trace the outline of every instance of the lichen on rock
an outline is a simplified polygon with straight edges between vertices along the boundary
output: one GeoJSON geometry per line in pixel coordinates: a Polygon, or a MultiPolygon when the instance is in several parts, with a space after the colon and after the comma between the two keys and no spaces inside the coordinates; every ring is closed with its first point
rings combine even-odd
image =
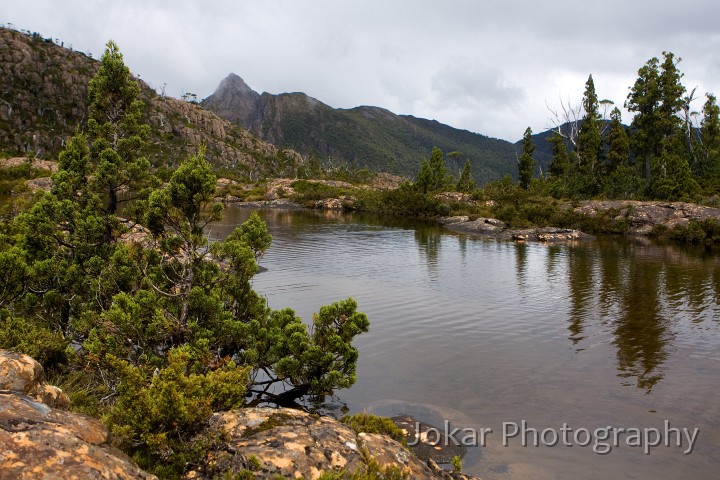
{"type": "Polygon", "coordinates": [[[34,479],[38,478],[55,479],[153,479],[157,478],[140,469],[124,454],[110,445],[108,431],[98,420],[62,409],[69,407],[69,399],[60,389],[46,384],[43,368],[29,356],[6,350],[0,350],[0,479],[34,479]]]}

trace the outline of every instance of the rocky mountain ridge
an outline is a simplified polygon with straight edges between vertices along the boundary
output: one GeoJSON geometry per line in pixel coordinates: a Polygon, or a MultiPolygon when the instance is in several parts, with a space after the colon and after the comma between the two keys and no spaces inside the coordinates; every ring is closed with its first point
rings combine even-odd
{"type": "MultiPolygon", "coordinates": [[[[30,35],[6,28],[0,28],[0,150],[9,156],[28,155],[44,159],[54,159],[67,141],[87,119],[86,91],[88,83],[97,70],[99,62],[83,53],[59,46],[37,34],[30,35]]],[[[300,155],[293,151],[280,149],[255,137],[247,131],[196,104],[160,95],[138,79],[142,91],[141,98],[145,104],[143,120],[151,126],[152,132],[149,157],[153,165],[176,166],[194,150],[202,140],[207,144],[207,158],[216,166],[251,178],[273,172],[279,174],[302,161],[300,155]]]]}
{"type": "Polygon", "coordinates": [[[507,174],[516,175],[516,146],[509,142],[454,128],[435,121],[407,115],[398,115],[382,107],[362,106],[350,109],[335,109],[303,93],[260,94],[252,89],[237,74],[231,74],[221,81],[215,92],[201,102],[204,107],[231,121],[240,124],[259,137],[277,146],[288,146],[306,155],[318,157],[321,161],[335,162],[408,176],[414,176],[423,160],[429,156],[433,147],[437,146],[446,153],[459,152],[463,154],[449,156],[446,160],[451,171],[457,175],[469,158],[476,179],[483,184],[507,174]]]}

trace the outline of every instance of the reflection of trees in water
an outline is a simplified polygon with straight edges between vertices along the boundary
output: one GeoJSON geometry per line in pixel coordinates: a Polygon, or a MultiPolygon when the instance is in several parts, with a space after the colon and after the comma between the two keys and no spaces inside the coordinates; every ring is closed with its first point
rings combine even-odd
{"type": "Polygon", "coordinates": [[[464,264],[466,260],[467,250],[467,246],[468,236],[466,235],[459,235],[457,236],[458,240],[459,252],[460,252],[463,263],[464,264]]]}
{"type": "Polygon", "coordinates": [[[720,310],[719,293],[718,257],[705,257],[696,255],[690,250],[658,245],[634,245],[624,240],[607,244],[600,242],[580,248],[568,248],[568,277],[570,296],[570,339],[574,345],[584,338],[583,334],[590,322],[611,326],[618,364],[619,376],[626,378],[635,378],[637,387],[650,391],[664,376],[663,365],[669,357],[676,334],[673,330],[682,321],[700,322],[715,316],[711,313],[720,310]]]}
{"type": "Polygon", "coordinates": [[[547,276],[550,278],[554,277],[558,275],[558,268],[560,265],[560,260],[562,257],[563,246],[555,244],[547,245],[547,255],[546,268],[547,276]]]}
{"type": "Polygon", "coordinates": [[[664,289],[662,285],[664,270],[664,265],[658,262],[651,262],[634,259],[629,266],[627,287],[621,294],[620,315],[614,323],[614,344],[617,348],[618,367],[621,377],[635,377],[638,387],[650,391],[656,383],[664,377],[662,365],[668,357],[668,345],[675,336],[670,330],[670,322],[665,315],[663,301],[664,289]]]}
{"type": "Polygon", "coordinates": [[[418,226],[414,232],[414,237],[421,254],[425,257],[429,272],[433,276],[437,273],[439,252],[440,252],[442,236],[437,227],[431,226],[418,226]]]}
{"type": "Polygon", "coordinates": [[[528,247],[525,242],[515,242],[515,263],[516,273],[518,284],[522,290],[525,288],[527,276],[528,247]]]}
{"type": "Polygon", "coordinates": [[[575,345],[585,338],[584,334],[584,323],[592,314],[590,307],[592,302],[595,289],[593,274],[595,256],[592,250],[584,248],[570,248],[568,254],[568,277],[571,305],[570,314],[570,323],[568,327],[570,334],[569,338],[575,345]]]}

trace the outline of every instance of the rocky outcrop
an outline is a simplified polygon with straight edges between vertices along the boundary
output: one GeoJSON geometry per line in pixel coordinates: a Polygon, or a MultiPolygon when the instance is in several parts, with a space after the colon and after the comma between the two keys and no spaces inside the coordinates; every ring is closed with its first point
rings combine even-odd
{"type": "Polygon", "coordinates": [[[38,402],[44,403],[53,408],[67,409],[70,404],[69,398],[58,388],[46,384],[44,371],[40,364],[30,357],[19,353],[0,349],[0,391],[14,392],[25,395],[38,402]]]}
{"type": "Polygon", "coordinates": [[[628,233],[634,235],[649,235],[657,225],[669,228],[687,225],[691,219],[696,220],[702,220],[709,219],[720,220],[720,209],[695,204],[680,202],[638,201],[619,200],[605,201],[594,200],[582,202],[579,206],[570,207],[577,213],[592,217],[612,211],[615,221],[628,222],[628,233]]]}
{"type": "Polygon", "coordinates": [[[41,177],[39,178],[31,179],[26,181],[26,185],[31,192],[35,192],[42,191],[49,192],[52,188],[53,183],[51,177],[41,177]]]}
{"type": "Polygon", "coordinates": [[[563,242],[583,240],[588,240],[594,237],[577,230],[551,227],[542,227],[526,229],[509,229],[506,223],[494,218],[478,218],[471,221],[468,216],[457,216],[440,218],[440,223],[446,228],[456,232],[491,238],[520,241],[563,242]]]}
{"type": "MultiPolygon", "coordinates": [[[[301,209],[305,208],[301,205],[284,198],[279,198],[281,199],[262,201],[256,201],[238,202],[234,203],[235,206],[245,208],[260,208],[264,209],[267,208],[290,209],[301,209]]],[[[232,198],[226,198],[225,202],[232,202],[232,198]]]]}
{"type": "Polygon", "coordinates": [[[30,167],[39,170],[46,170],[53,173],[58,171],[59,167],[58,162],[38,159],[32,159],[30,160],[26,157],[10,157],[12,158],[0,159],[0,167],[7,168],[20,166],[26,163],[30,162],[30,167]]]}
{"type": "Polygon", "coordinates": [[[37,34],[29,35],[9,29],[0,29],[0,75],[3,87],[0,92],[0,146],[4,151],[29,152],[41,157],[54,157],[86,113],[85,98],[88,79],[95,73],[97,62],[85,54],[61,47],[37,34]]]}
{"type": "MultiPolygon", "coordinates": [[[[296,478],[317,479],[324,471],[343,470],[348,473],[368,471],[371,464],[383,469],[392,467],[404,473],[408,479],[423,480],[445,479],[472,480],[476,478],[442,469],[431,458],[426,463],[390,437],[374,433],[360,433],[334,419],[287,408],[249,408],[213,414],[209,427],[218,440],[200,463],[192,467],[185,475],[185,479],[246,478],[249,473],[254,478],[296,478]]],[[[65,410],[69,405],[69,399],[59,388],[46,385],[43,368],[29,356],[0,349],[0,479],[156,479],[153,475],[144,472],[124,454],[110,445],[108,431],[98,420],[65,410]]]]}
{"type": "Polygon", "coordinates": [[[46,385],[43,368],[29,356],[0,349],[0,479],[150,479],[157,478],[139,469],[126,455],[109,445],[108,430],[98,421],[86,416],[62,410],[70,405],[68,398],[59,388],[46,385]]]}
{"type": "MultiPolygon", "coordinates": [[[[563,208],[572,209],[574,213],[589,217],[610,216],[610,220],[620,225],[626,225],[626,234],[643,236],[650,235],[656,227],[665,227],[670,229],[680,226],[685,226],[692,220],[711,220],[720,221],[720,209],[696,204],[681,202],[612,200],[605,201],[593,200],[574,205],[567,204],[563,208]]],[[[456,216],[439,219],[442,225],[453,231],[494,238],[522,241],[562,242],[589,239],[594,238],[577,230],[550,227],[523,229],[509,229],[505,223],[499,220],[490,218],[480,218],[472,220],[467,216],[456,216]]]]}
{"type": "Polygon", "coordinates": [[[346,196],[342,196],[338,198],[329,198],[317,201],[315,204],[315,209],[326,210],[336,210],[341,211],[352,208],[355,201],[353,197],[346,196]]]}
{"type": "Polygon", "coordinates": [[[336,469],[343,469],[351,474],[366,469],[368,462],[375,461],[382,468],[393,466],[406,473],[409,478],[417,480],[445,478],[472,478],[444,476],[441,469],[434,471],[397,442],[384,435],[369,433],[357,433],[348,426],[330,418],[291,409],[253,408],[215,414],[211,420],[211,427],[224,434],[225,439],[221,448],[209,453],[202,465],[186,474],[186,479],[204,479],[230,477],[244,471],[251,471],[255,478],[272,478],[276,475],[286,478],[297,478],[316,479],[324,472],[336,469]]]}
{"type": "MultiPolygon", "coordinates": [[[[265,196],[266,200],[275,200],[281,198],[289,197],[295,194],[295,191],[292,185],[295,182],[299,179],[285,178],[276,178],[268,180],[267,190],[265,196]]],[[[354,188],[354,186],[347,182],[336,180],[326,180],[308,179],[303,181],[310,183],[315,183],[332,187],[343,188],[354,188]]]]}
{"type": "Polygon", "coordinates": [[[479,203],[472,199],[472,196],[466,193],[458,192],[442,192],[435,195],[435,198],[443,202],[463,203],[469,205],[476,205],[479,203]]]}
{"type": "Polygon", "coordinates": [[[400,176],[381,172],[374,176],[369,184],[374,188],[382,190],[391,190],[399,187],[401,183],[408,180],[407,178],[400,176]]]}

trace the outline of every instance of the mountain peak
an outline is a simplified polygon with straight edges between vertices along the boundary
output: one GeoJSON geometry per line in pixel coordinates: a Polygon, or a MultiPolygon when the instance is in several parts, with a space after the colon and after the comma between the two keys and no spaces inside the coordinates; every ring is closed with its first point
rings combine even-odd
{"type": "Polygon", "coordinates": [[[247,83],[240,76],[234,73],[231,73],[221,81],[213,95],[225,95],[229,93],[238,95],[245,95],[258,96],[260,95],[247,85],[247,83]]]}
{"type": "Polygon", "coordinates": [[[203,107],[211,110],[230,121],[234,122],[239,121],[245,124],[248,116],[254,111],[260,98],[260,94],[249,87],[241,77],[235,73],[231,73],[221,81],[213,94],[202,101],[203,107]]]}

